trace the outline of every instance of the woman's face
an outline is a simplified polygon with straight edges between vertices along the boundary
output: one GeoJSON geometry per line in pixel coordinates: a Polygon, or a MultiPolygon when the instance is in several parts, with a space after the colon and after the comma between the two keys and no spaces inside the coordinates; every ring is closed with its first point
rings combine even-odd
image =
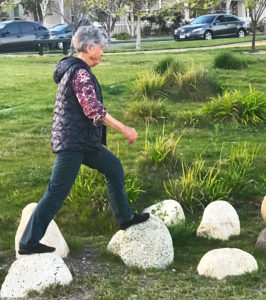
{"type": "Polygon", "coordinates": [[[102,56],[103,56],[103,46],[99,45],[91,46],[93,45],[88,45],[86,49],[87,50],[86,54],[87,62],[90,66],[91,67],[98,65],[102,56]]]}

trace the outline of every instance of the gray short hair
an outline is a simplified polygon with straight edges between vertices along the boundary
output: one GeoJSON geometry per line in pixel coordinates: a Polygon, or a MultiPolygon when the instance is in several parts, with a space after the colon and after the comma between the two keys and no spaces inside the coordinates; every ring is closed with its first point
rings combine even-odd
{"type": "Polygon", "coordinates": [[[72,39],[73,44],[76,51],[77,52],[85,52],[86,46],[90,44],[94,46],[97,45],[105,46],[106,42],[106,38],[105,35],[95,26],[91,25],[89,26],[80,26],[74,35],[72,39]]]}

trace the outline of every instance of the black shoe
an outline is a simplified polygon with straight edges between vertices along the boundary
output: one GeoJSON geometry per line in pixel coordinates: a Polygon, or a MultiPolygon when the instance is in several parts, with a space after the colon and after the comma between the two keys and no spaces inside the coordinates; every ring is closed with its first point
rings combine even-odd
{"type": "Polygon", "coordinates": [[[37,244],[22,245],[24,246],[20,245],[19,248],[18,253],[21,255],[25,255],[41,253],[47,253],[54,252],[56,249],[53,247],[48,246],[40,243],[35,243],[37,244]]]}
{"type": "Polygon", "coordinates": [[[139,214],[134,213],[133,217],[130,221],[126,223],[120,224],[120,229],[124,230],[131,226],[135,224],[138,224],[144,222],[149,219],[150,215],[149,213],[145,213],[139,214]]]}

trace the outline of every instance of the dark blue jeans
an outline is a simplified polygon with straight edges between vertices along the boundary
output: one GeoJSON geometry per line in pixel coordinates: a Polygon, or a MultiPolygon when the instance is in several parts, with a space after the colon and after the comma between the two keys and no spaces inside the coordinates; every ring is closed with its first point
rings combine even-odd
{"type": "Polygon", "coordinates": [[[124,174],[122,164],[118,158],[103,146],[99,150],[95,150],[86,152],[64,151],[59,152],[56,156],[48,187],[44,195],[37,205],[29,221],[21,238],[20,243],[22,245],[33,244],[39,242],[44,235],[49,224],[63,204],[63,202],[69,193],[74,183],[80,168],[81,164],[83,164],[91,168],[96,169],[104,175],[106,179],[108,196],[111,204],[113,215],[119,225],[129,221],[132,217],[132,213],[130,209],[128,200],[124,186],[124,174]]]}

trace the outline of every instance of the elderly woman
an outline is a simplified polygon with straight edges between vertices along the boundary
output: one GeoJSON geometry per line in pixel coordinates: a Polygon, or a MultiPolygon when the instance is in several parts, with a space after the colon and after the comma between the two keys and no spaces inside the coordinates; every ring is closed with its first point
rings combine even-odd
{"type": "Polygon", "coordinates": [[[125,229],[134,224],[144,222],[149,218],[149,214],[132,214],[124,187],[124,179],[123,168],[119,159],[105,147],[106,141],[106,125],[120,132],[128,139],[129,143],[134,143],[137,138],[137,133],[134,128],[128,127],[112,117],[106,110],[102,103],[102,96],[99,84],[91,69],[99,63],[102,56],[105,39],[95,26],[81,26],[73,37],[73,43],[79,57],[64,57],[55,68],[54,81],[59,84],[55,104],[52,132],[52,149],[56,156],[48,187],[44,195],[36,207],[26,227],[19,244],[19,254],[27,254],[53,252],[55,248],[44,245],[39,242],[44,235],[50,222],[61,207],[71,188],[82,164],[101,172],[106,178],[108,195],[111,205],[113,215],[121,229],[125,229]]]}

